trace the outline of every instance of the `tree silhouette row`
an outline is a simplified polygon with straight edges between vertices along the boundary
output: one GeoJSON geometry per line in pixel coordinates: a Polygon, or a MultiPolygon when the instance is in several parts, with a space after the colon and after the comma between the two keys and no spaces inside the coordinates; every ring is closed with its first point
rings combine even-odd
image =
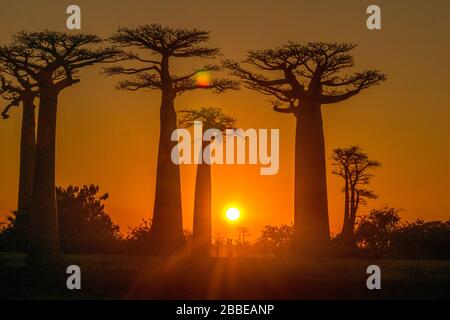
{"type": "MultiPolygon", "coordinates": [[[[276,49],[250,50],[242,62],[226,60],[223,65],[236,80],[215,78],[206,83],[198,83],[196,78],[200,73],[220,71],[220,65],[206,64],[187,74],[179,75],[172,72],[172,60],[187,58],[216,58],[220,49],[205,46],[209,39],[209,31],[178,29],[153,24],[132,28],[120,28],[108,39],[104,40],[94,35],[61,33],[52,31],[36,32],[21,32],[14,36],[11,45],[0,46],[0,66],[1,94],[9,103],[2,115],[7,118],[10,107],[23,105],[21,143],[19,201],[18,210],[29,214],[30,262],[37,263],[57,257],[60,251],[55,190],[55,158],[56,118],[59,94],[80,81],[78,70],[100,63],[116,63],[103,71],[108,76],[121,76],[117,89],[132,91],[143,89],[159,91],[161,99],[160,110],[160,125],[155,197],[151,240],[158,245],[155,253],[166,255],[174,253],[183,244],[180,177],[179,167],[171,162],[171,151],[177,142],[171,141],[171,134],[177,127],[176,99],[179,95],[195,90],[211,90],[218,93],[238,89],[240,82],[247,88],[272,97],[274,111],[293,114],[296,120],[295,147],[294,241],[297,251],[307,255],[320,256],[326,253],[330,242],[325,169],[325,141],[322,122],[321,105],[341,102],[386,79],[385,75],[377,71],[368,71],[346,74],[355,65],[351,51],[356,45],[322,42],[302,44],[291,42],[276,49]],[[34,113],[36,98],[39,111],[36,137],[34,113]],[[110,46],[101,46],[106,41],[110,46]]],[[[201,221],[194,224],[199,233],[209,233],[209,237],[199,236],[210,243],[210,228],[207,222],[211,214],[207,209],[205,214],[194,212],[195,217],[202,216],[201,221]]],[[[208,168],[198,167],[197,188],[208,190],[208,168]]],[[[208,203],[208,197],[197,201],[196,211],[202,211],[200,202],[208,203]]],[[[195,117],[205,121],[205,114],[190,113],[195,117]]]]}

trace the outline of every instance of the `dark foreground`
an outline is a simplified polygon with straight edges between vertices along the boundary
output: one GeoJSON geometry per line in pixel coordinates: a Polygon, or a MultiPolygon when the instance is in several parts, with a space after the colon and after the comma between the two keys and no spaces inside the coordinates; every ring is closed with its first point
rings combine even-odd
{"type": "Polygon", "coordinates": [[[0,299],[52,299],[56,298],[69,299],[172,299],[435,299],[450,298],[450,261],[348,260],[326,260],[247,258],[196,260],[186,258],[173,258],[168,260],[139,256],[68,255],[55,271],[39,271],[30,269],[25,266],[25,254],[0,254],[0,299]],[[72,264],[80,265],[82,272],[82,290],[69,291],[66,287],[66,267],[72,264]],[[382,274],[382,290],[368,290],[366,286],[366,267],[372,264],[380,265],[382,274]]]}

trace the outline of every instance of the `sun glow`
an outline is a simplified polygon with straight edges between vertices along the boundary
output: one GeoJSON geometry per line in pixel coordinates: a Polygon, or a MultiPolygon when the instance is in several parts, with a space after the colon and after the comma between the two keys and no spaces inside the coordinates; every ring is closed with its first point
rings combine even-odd
{"type": "Polygon", "coordinates": [[[226,209],[226,217],[228,220],[233,222],[238,220],[240,217],[240,210],[234,207],[233,207],[226,209]]]}
{"type": "Polygon", "coordinates": [[[211,82],[210,73],[206,71],[201,71],[203,72],[199,72],[195,77],[196,83],[198,87],[209,87],[211,82]]]}

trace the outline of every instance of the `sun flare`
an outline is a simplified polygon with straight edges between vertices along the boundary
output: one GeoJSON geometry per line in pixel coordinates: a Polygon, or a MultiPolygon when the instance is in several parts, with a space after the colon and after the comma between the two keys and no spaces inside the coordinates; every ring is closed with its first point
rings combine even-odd
{"type": "Polygon", "coordinates": [[[210,73],[206,71],[200,71],[202,72],[198,72],[195,77],[197,86],[202,88],[210,86],[211,82],[211,80],[210,73]]]}
{"type": "Polygon", "coordinates": [[[226,218],[230,221],[237,221],[240,217],[240,210],[234,207],[230,207],[232,208],[228,208],[226,212],[226,218]]]}

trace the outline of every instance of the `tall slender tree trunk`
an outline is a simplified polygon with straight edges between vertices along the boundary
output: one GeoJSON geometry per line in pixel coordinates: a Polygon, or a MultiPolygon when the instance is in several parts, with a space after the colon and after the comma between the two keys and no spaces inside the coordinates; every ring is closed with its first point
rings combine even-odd
{"type": "Polygon", "coordinates": [[[175,94],[171,88],[167,57],[163,59],[161,66],[162,74],[162,98],[160,112],[160,132],[158,153],[156,183],[155,199],[153,215],[152,236],[152,243],[155,253],[163,255],[167,255],[172,253],[179,249],[183,242],[182,214],[181,199],[180,176],[179,166],[173,163],[171,157],[171,152],[178,142],[171,140],[171,134],[177,127],[177,117],[174,105],[175,94]]]}
{"type": "Polygon", "coordinates": [[[294,222],[295,226],[294,233],[294,242],[298,250],[300,255],[313,256],[322,256],[326,254],[328,247],[330,238],[327,199],[326,176],[324,135],[320,105],[310,102],[304,102],[297,117],[296,130],[295,155],[295,179],[294,222]]]}
{"type": "Polygon", "coordinates": [[[354,231],[354,227],[356,216],[356,198],[355,200],[356,195],[355,188],[352,184],[351,188],[350,197],[350,204],[349,221],[347,231],[344,238],[345,242],[350,249],[352,247],[354,243],[353,239],[354,239],[353,235],[354,231]]]}
{"type": "Polygon", "coordinates": [[[348,174],[345,174],[345,187],[344,191],[345,195],[344,214],[344,217],[342,231],[341,233],[342,239],[345,243],[348,237],[350,220],[350,204],[349,189],[348,174]]]}
{"type": "Polygon", "coordinates": [[[350,191],[347,191],[346,198],[347,198],[346,213],[347,217],[343,227],[342,233],[342,237],[343,245],[350,249],[355,246],[354,236],[354,232],[356,219],[357,201],[359,201],[354,198],[357,196],[353,185],[349,183],[350,187],[350,191]]]}
{"type": "Polygon", "coordinates": [[[353,195],[353,199],[351,207],[350,217],[349,228],[349,244],[351,246],[355,246],[354,233],[356,222],[356,218],[357,212],[359,205],[359,197],[356,190],[351,194],[353,195]]]}
{"type": "MultiPolygon", "coordinates": [[[[201,162],[197,167],[195,191],[193,226],[192,253],[197,256],[208,257],[210,256],[212,226],[212,207],[211,200],[212,196],[211,177],[211,165],[201,162]]],[[[201,152],[206,149],[207,143],[204,140],[201,152]]]]}
{"type": "Polygon", "coordinates": [[[34,97],[24,97],[23,103],[20,146],[20,158],[19,181],[18,204],[18,213],[29,216],[32,200],[33,181],[35,160],[36,137],[35,128],[35,114],[34,97]]]}
{"type": "Polygon", "coordinates": [[[55,187],[55,150],[57,107],[57,92],[50,90],[44,90],[40,88],[40,99],[35,162],[35,166],[33,186],[32,207],[30,220],[31,224],[29,247],[30,247],[29,259],[31,263],[36,263],[45,262],[51,259],[56,258],[59,253],[58,221],[56,204],[55,187]]]}

